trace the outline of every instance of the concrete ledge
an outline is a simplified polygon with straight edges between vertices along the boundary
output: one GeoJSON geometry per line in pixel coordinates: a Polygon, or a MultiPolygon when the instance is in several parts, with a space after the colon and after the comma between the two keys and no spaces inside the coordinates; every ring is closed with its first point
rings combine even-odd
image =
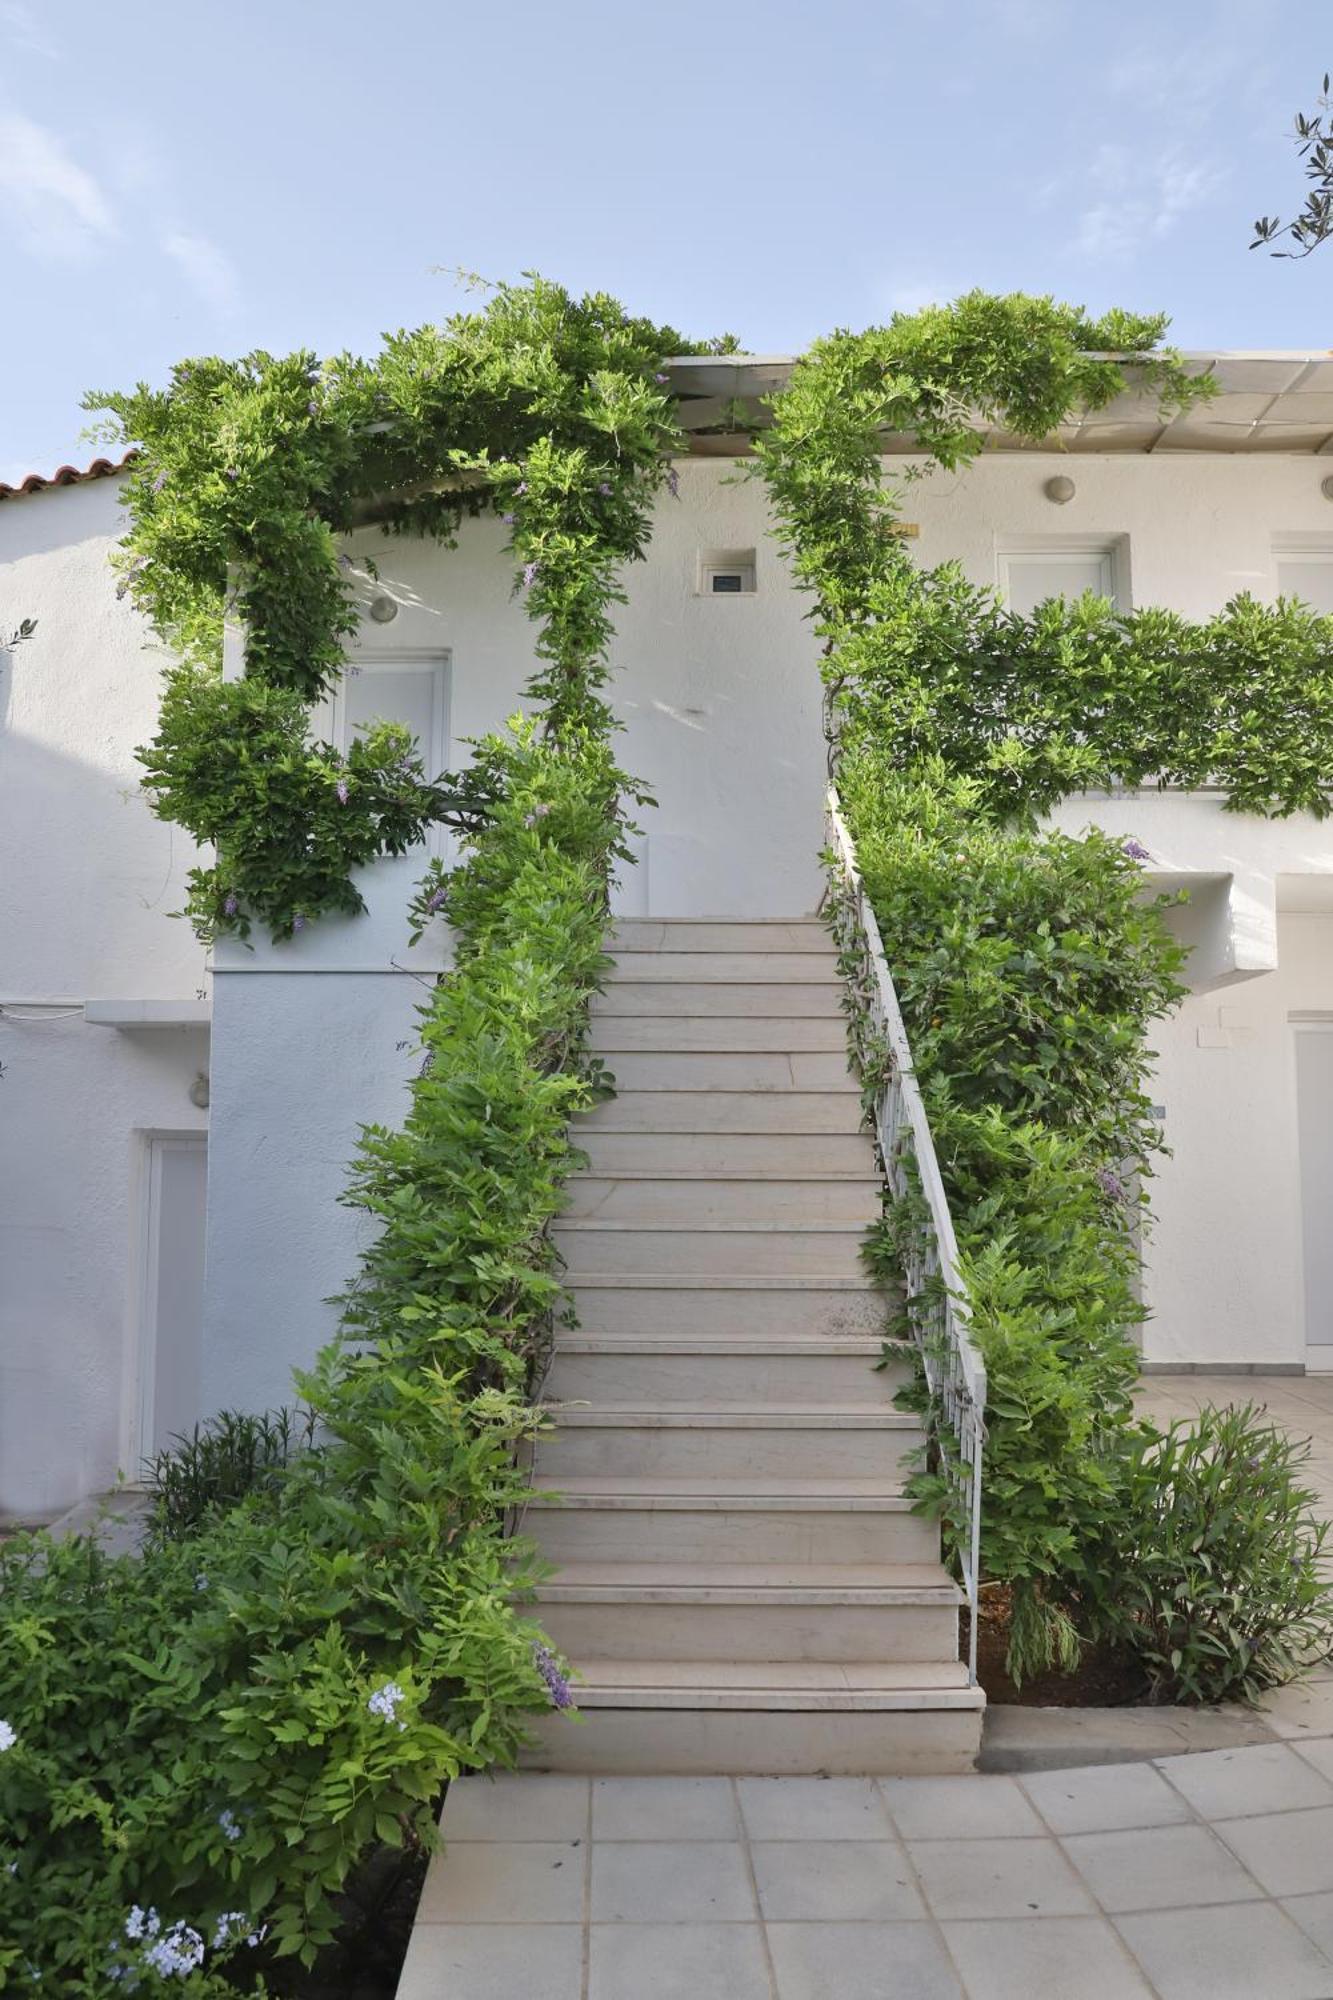
{"type": "Polygon", "coordinates": [[[1225,1749],[1279,1740],[1281,1733],[1263,1712],[1235,1705],[1195,1710],[1176,1707],[1048,1708],[989,1705],[976,1769],[983,1772],[1024,1772],[1137,1761],[1191,1752],[1225,1749]]]}

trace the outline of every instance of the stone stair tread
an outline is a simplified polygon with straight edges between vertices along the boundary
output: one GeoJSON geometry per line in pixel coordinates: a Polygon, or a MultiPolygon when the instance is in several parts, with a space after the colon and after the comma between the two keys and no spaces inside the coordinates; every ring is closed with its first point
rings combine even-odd
{"type": "Polygon", "coordinates": [[[920,1417],[888,1406],[816,1404],[780,1405],[735,1404],[702,1400],[679,1404],[655,1402],[652,1406],[577,1402],[544,1404],[544,1414],[563,1428],[690,1428],[826,1430],[847,1429],[920,1430],[920,1417]]]}
{"type": "Polygon", "coordinates": [[[870,1274],[765,1274],[762,1278],[728,1273],[703,1273],[697,1274],[659,1273],[579,1272],[571,1275],[564,1288],[573,1296],[586,1289],[747,1291],[827,1291],[857,1293],[875,1292],[883,1294],[883,1289],[870,1274]]]}
{"type": "Polygon", "coordinates": [[[562,1216],[553,1225],[555,1232],[599,1230],[628,1231],[644,1234],[676,1233],[695,1234],[701,1233],[734,1234],[772,1233],[785,1236],[820,1234],[852,1235],[858,1238],[865,1237],[869,1224],[865,1221],[812,1220],[798,1225],[786,1220],[769,1221],[718,1222],[682,1220],[676,1218],[653,1220],[562,1216]]]}
{"type": "MultiPolygon", "coordinates": [[[[558,1333],[553,1351],[558,1354],[705,1355],[733,1355],[757,1358],[765,1356],[879,1356],[888,1343],[876,1332],[820,1335],[763,1332],[752,1335],[663,1335],[558,1333]]],[[[910,1351],[900,1343],[892,1343],[906,1359],[910,1351]]]]}
{"type": "Polygon", "coordinates": [[[531,1503],[539,1507],[607,1505],[629,1507],[650,1504],[679,1509],[780,1509],[830,1511],[858,1510],[910,1512],[913,1504],[897,1486],[886,1485],[883,1479],[826,1479],[812,1480],[745,1478],[736,1480],[592,1475],[547,1479],[537,1478],[531,1503]]]}
{"type": "Polygon", "coordinates": [[[961,1661],[901,1663],[786,1662],[764,1663],[718,1660],[654,1661],[590,1659],[581,1663],[576,1693],[581,1705],[713,1705],[798,1706],[803,1698],[840,1697],[906,1697],[905,1706],[962,1698],[968,1706],[983,1706],[981,1690],[968,1687],[966,1668],[961,1661]]]}
{"type": "Polygon", "coordinates": [[[608,1602],[626,1605],[649,1602],[700,1602],[822,1604],[899,1604],[956,1606],[961,1600],[959,1588],[941,1564],[781,1564],[677,1562],[653,1564],[585,1561],[562,1563],[557,1573],[534,1588],[537,1603],[608,1602]]]}
{"type": "MultiPolygon", "coordinates": [[[[672,1168],[657,1166],[638,1168],[618,1164],[577,1169],[567,1177],[569,1185],[579,1181],[636,1182],[662,1181],[708,1183],[820,1184],[824,1183],[857,1184],[882,1189],[882,1175],[867,1168],[824,1169],[806,1168],[798,1170],[757,1167],[722,1169],[713,1166],[672,1168]]],[[[670,1135],[643,1134],[645,1138],[670,1135]]]]}

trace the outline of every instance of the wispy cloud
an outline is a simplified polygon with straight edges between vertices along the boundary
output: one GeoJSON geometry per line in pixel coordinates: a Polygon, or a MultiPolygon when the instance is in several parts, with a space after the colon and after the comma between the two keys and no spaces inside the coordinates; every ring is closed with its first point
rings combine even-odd
{"type": "Polygon", "coordinates": [[[1079,216],[1074,245],[1080,255],[1097,261],[1124,262],[1147,242],[1167,237],[1184,217],[1207,202],[1222,183],[1223,173],[1209,161],[1192,159],[1176,149],[1146,157],[1123,144],[1101,146],[1092,159],[1089,178],[1094,197],[1079,216]]]}
{"type": "Polygon", "coordinates": [[[225,316],[235,311],[239,303],[239,281],[235,266],[223,250],[209,239],[195,233],[173,232],[164,236],[162,249],[178,266],[197,295],[217,313],[225,316]]]}
{"type": "Polygon", "coordinates": [[[14,50],[53,60],[59,60],[59,50],[45,33],[37,16],[22,0],[0,0],[0,36],[14,50]]]}
{"type": "Polygon", "coordinates": [[[97,178],[77,163],[58,134],[19,113],[0,116],[0,203],[23,247],[39,257],[61,260],[84,257],[109,242],[119,233],[111,206],[97,178]]]}

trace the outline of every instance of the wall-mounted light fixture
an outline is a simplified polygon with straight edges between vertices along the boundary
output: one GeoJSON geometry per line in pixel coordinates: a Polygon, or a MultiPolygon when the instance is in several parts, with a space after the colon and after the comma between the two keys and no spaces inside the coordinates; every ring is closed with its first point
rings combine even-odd
{"type": "Polygon", "coordinates": [[[1326,499],[1333,501],[1333,474],[1324,478],[1321,483],[1321,492],[1326,499]]]}
{"type": "Polygon", "coordinates": [[[1055,504],[1065,505],[1074,498],[1076,493],[1075,481],[1067,475],[1055,475],[1046,481],[1043,488],[1044,493],[1048,500],[1055,504]]]}
{"type": "Polygon", "coordinates": [[[391,596],[381,593],[371,600],[369,606],[369,616],[375,622],[383,625],[391,622],[398,616],[398,606],[391,596]]]}
{"type": "Polygon", "coordinates": [[[189,1101],[198,1109],[207,1109],[210,1102],[210,1080],[208,1072],[199,1071],[188,1090],[189,1101]]]}

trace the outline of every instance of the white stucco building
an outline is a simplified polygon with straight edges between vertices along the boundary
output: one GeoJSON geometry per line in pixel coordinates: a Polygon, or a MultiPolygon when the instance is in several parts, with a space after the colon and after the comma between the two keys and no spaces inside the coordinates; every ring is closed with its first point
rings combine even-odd
{"type": "MultiPolygon", "coordinates": [[[[0,1517],[45,1518],[136,1467],[163,1438],[217,1407],[278,1403],[334,1324],[328,1298],[353,1272],[361,1220],[337,1202],[360,1123],[400,1117],[423,984],[442,963],[442,936],[408,949],[405,905],[419,867],[413,857],[366,871],[367,916],[313,926],[287,946],[222,944],[210,963],[179,919],[190,842],[147,811],[133,751],[153,733],[161,656],[107,566],[121,524],[115,472],[0,494],[0,623],[36,618],[37,635],[0,664],[0,1517]]],[[[1071,798],[1056,816],[1071,831],[1093,821],[1143,841],[1160,882],[1190,888],[1191,997],[1159,1034],[1158,1093],[1172,1149],[1153,1190],[1158,1221],[1144,1254],[1149,1365],[1333,1369],[1333,822],[1228,815],[1209,793],[1071,798]]],[[[630,571],[615,651],[623,760],[657,796],[621,897],[628,915],[794,916],[817,903],[825,768],[815,641],[769,530],[763,486],[738,475],[737,441],[709,435],[679,465],[680,498],[663,497],[648,560],[630,571]]],[[[1333,445],[1333,362],[1317,356],[1216,356],[1220,398],[1164,430],[1151,407],[1128,398],[1039,453],[996,437],[970,472],[925,477],[907,500],[923,564],[951,558],[1022,605],[1088,587],[1202,617],[1239,592],[1294,592],[1333,610],[1333,490],[1321,452],[1333,445]],[[1072,497],[1050,498],[1054,477],[1073,481],[1072,497]]],[[[469,522],[456,552],[370,534],[349,547],[378,561],[351,676],[320,722],[337,739],[374,714],[410,720],[444,769],[511,712],[533,663],[530,623],[513,597],[501,525],[469,522]],[[368,616],[375,595],[393,601],[388,623],[368,616]]],[[[673,364],[694,428],[782,379],[783,362],[710,359],[673,364]]]]}

